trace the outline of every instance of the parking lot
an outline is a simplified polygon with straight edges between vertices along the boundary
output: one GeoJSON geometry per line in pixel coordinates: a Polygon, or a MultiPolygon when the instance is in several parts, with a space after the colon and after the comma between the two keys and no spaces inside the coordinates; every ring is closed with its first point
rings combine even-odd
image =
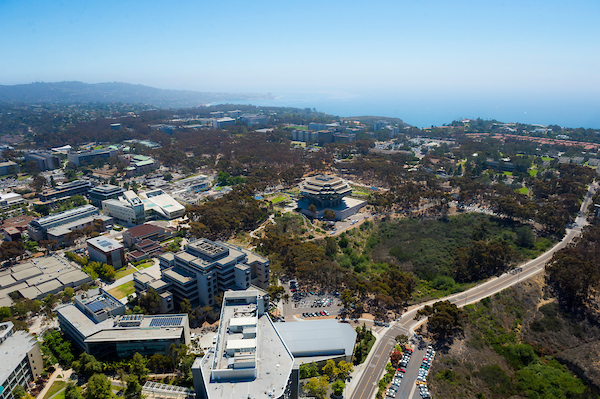
{"type": "Polygon", "coordinates": [[[283,316],[284,320],[291,321],[296,317],[305,319],[322,318],[328,318],[337,317],[343,308],[339,299],[339,293],[314,292],[301,292],[301,287],[291,281],[283,284],[283,285],[290,297],[289,301],[283,305],[283,316]]]}

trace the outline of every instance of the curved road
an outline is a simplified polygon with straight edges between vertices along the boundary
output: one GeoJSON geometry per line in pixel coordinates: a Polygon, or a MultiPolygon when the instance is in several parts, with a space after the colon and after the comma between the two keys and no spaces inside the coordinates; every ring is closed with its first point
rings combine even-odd
{"type": "MultiPolygon", "coordinates": [[[[416,321],[414,318],[418,310],[437,301],[448,300],[460,307],[477,302],[535,275],[543,271],[545,265],[555,252],[563,248],[572,241],[575,236],[581,234],[581,229],[586,221],[585,216],[578,216],[572,228],[567,230],[566,234],[562,240],[547,252],[517,268],[511,273],[505,273],[499,277],[493,278],[482,284],[463,292],[417,305],[410,308],[398,319],[394,322],[386,333],[378,340],[373,348],[366,365],[350,397],[354,399],[373,399],[376,393],[378,381],[382,376],[390,353],[395,344],[395,337],[400,334],[412,335],[415,328],[426,321],[426,319],[416,321]]],[[[586,210],[597,187],[595,181],[589,188],[581,207],[579,215],[585,215],[586,210]]],[[[414,388],[407,397],[399,394],[398,398],[406,397],[413,398],[414,388]]],[[[409,382],[406,375],[405,382],[409,382]]]]}

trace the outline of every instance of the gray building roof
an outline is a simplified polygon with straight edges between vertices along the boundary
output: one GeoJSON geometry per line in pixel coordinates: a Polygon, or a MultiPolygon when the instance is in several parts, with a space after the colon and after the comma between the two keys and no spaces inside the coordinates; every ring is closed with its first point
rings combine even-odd
{"type": "MultiPolygon", "coordinates": [[[[29,351],[33,349],[37,342],[35,338],[29,334],[23,331],[14,331],[13,335],[8,337],[0,346],[0,352],[2,352],[2,360],[0,363],[0,384],[2,387],[10,375],[17,367],[29,351]]],[[[1,322],[0,327],[3,330],[13,327],[12,322],[2,323],[1,322]]]]}
{"type": "Polygon", "coordinates": [[[348,356],[352,354],[357,334],[355,330],[348,324],[344,323],[340,323],[336,320],[314,320],[310,321],[289,323],[274,323],[287,346],[295,357],[321,356],[336,355],[344,355],[348,356]]]}

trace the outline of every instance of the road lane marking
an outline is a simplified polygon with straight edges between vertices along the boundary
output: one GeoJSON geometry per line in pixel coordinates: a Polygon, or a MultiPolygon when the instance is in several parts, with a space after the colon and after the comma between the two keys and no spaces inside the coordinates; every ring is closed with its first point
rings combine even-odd
{"type": "MultiPolygon", "coordinates": [[[[375,369],[370,375],[367,381],[367,384],[365,384],[365,390],[362,392],[360,397],[358,398],[361,399],[366,391],[366,387],[368,386],[368,381],[370,381],[376,370],[378,365],[381,360],[381,359],[385,358],[384,354],[385,352],[385,348],[391,341],[391,339],[387,339],[389,340],[382,346],[383,350],[378,360],[375,365],[375,369]]],[[[377,382],[375,380],[373,383],[374,387],[375,386],[377,382]]]]}

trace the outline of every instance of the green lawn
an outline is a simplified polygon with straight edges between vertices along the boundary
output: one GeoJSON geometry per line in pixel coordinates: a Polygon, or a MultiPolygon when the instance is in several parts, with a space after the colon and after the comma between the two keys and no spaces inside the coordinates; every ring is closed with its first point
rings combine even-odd
{"type": "Polygon", "coordinates": [[[514,190],[517,192],[521,194],[527,195],[529,191],[526,187],[523,187],[517,190],[514,190]]]}
{"type": "Polygon", "coordinates": [[[116,272],[115,279],[116,280],[117,280],[128,275],[132,274],[136,272],[136,269],[127,267],[123,268],[120,269],[120,270],[116,272]]]}
{"type": "MultiPolygon", "coordinates": [[[[55,381],[50,388],[46,394],[43,399],[47,399],[51,397],[66,386],[66,382],[64,381],[55,381]]],[[[64,398],[64,393],[63,396],[64,398]]]]}
{"type": "Polygon", "coordinates": [[[116,298],[119,299],[126,297],[131,294],[135,292],[134,283],[135,282],[131,281],[126,283],[112,289],[108,291],[108,292],[116,298]]]}
{"type": "Polygon", "coordinates": [[[537,175],[538,171],[537,169],[530,169],[528,172],[530,176],[535,177],[537,175]]]}
{"type": "Polygon", "coordinates": [[[278,195],[274,197],[269,199],[270,202],[274,204],[277,203],[287,200],[287,197],[284,195],[278,195]]]}
{"type": "Polygon", "coordinates": [[[148,262],[141,264],[137,266],[135,266],[139,269],[144,269],[150,267],[154,265],[154,261],[150,259],[148,262]]]}
{"type": "Polygon", "coordinates": [[[502,173],[504,173],[504,175],[508,176],[512,176],[513,174],[513,172],[506,171],[502,173]]]}
{"type": "Polygon", "coordinates": [[[103,147],[104,146],[100,145],[93,148],[95,150],[102,149],[103,147]]]}
{"type": "Polygon", "coordinates": [[[30,175],[21,175],[23,176],[18,176],[17,181],[25,180],[26,179],[32,176],[30,175]]]}
{"type": "Polygon", "coordinates": [[[550,157],[542,157],[541,159],[544,161],[552,161],[552,158],[550,157]]]}

